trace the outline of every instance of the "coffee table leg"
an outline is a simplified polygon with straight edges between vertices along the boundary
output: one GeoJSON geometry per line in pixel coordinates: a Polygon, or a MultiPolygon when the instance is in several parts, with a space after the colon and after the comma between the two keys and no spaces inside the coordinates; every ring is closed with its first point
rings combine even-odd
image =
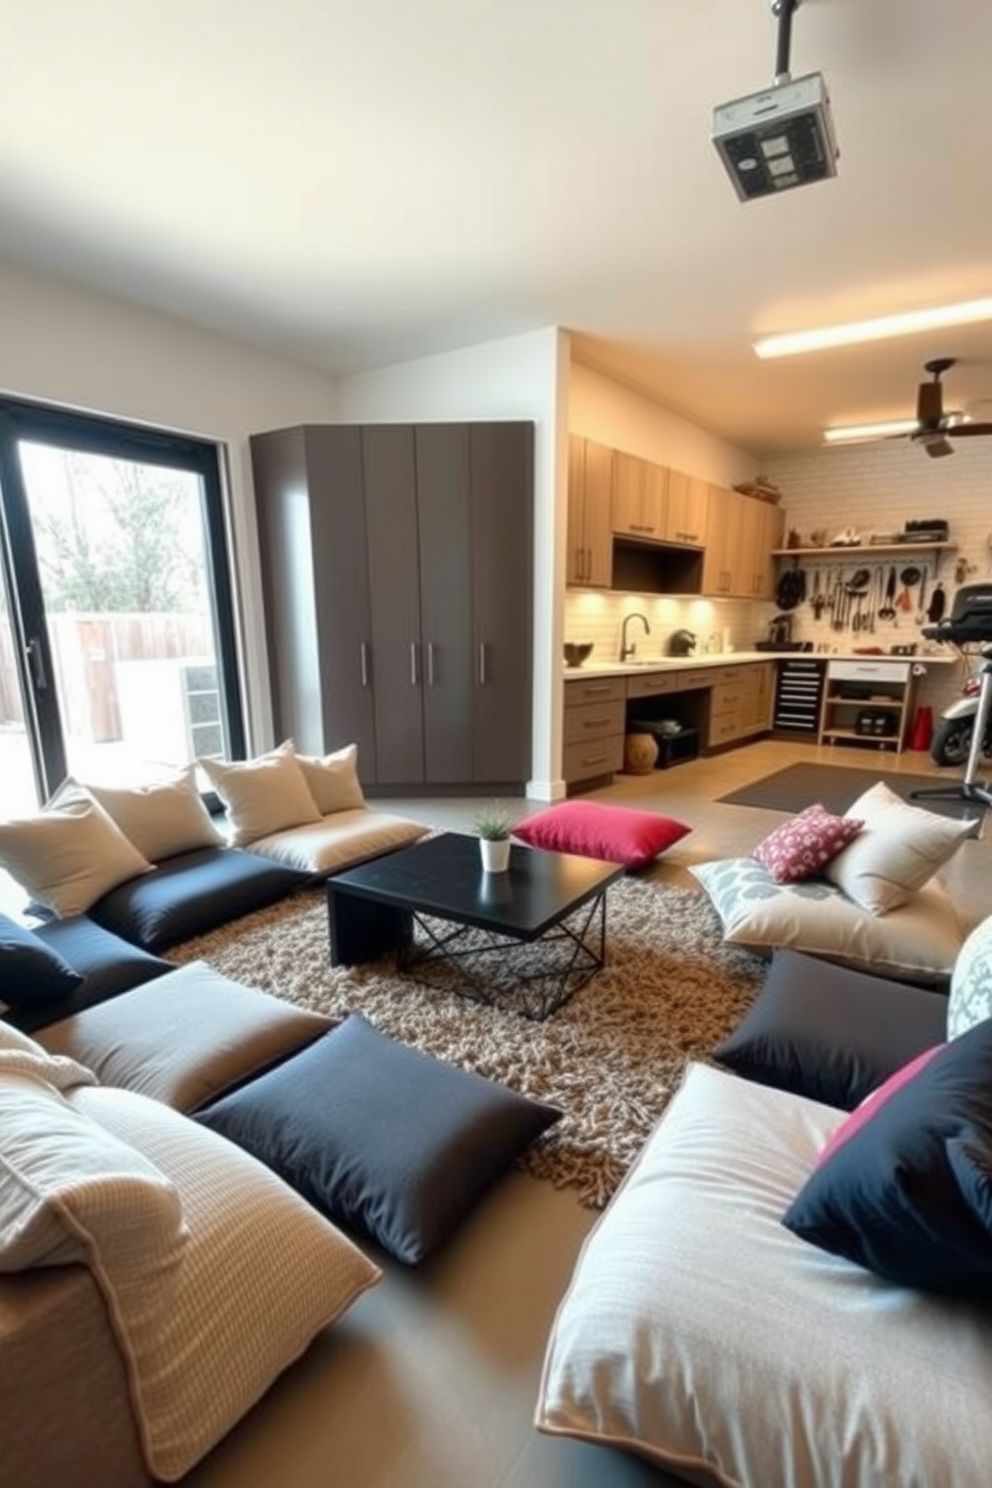
{"type": "Polygon", "coordinates": [[[398,908],[362,898],[334,886],[333,878],[327,881],[327,896],[329,927],[330,959],[332,966],[358,964],[375,960],[389,952],[399,950],[408,945],[412,938],[412,914],[398,908]]]}

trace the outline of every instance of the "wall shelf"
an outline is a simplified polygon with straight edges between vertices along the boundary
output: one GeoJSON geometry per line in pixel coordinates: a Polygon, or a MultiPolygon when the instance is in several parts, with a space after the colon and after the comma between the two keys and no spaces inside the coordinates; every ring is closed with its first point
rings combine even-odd
{"type": "Polygon", "coordinates": [[[890,544],[870,543],[846,545],[777,548],[773,550],[773,558],[814,558],[818,560],[833,559],[849,562],[870,560],[872,555],[879,557],[897,555],[904,556],[909,564],[913,553],[931,554],[934,567],[934,579],[938,576],[942,554],[958,551],[958,544],[950,542],[902,542],[890,544]]]}

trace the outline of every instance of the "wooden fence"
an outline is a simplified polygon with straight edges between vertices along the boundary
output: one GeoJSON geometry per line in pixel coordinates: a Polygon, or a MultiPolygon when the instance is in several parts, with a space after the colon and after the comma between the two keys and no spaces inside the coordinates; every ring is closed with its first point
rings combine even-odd
{"type": "MultiPolygon", "coordinates": [[[[68,735],[99,743],[121,739],[121,723],[116,672],[118,662],[213,656],[214,646],[209,616],[179,613],[58,614],[47,617],[63,730],[68,735]]],[[[16,644],[7,616],[0,617],[0,727],[24,725],[25,717],[16,664],[16,644]]]]}

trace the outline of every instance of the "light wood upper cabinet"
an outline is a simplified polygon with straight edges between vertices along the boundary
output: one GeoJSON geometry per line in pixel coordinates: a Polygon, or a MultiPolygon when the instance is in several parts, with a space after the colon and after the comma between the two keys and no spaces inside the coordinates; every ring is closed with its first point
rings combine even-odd
{"type": "Polygon", "coordinates": [[[753,534],[752,563],[754,586],[750,593],[752,598],[769,599],[774,598],[777,576],[777,566],[773,555],[776,548],[780,547],[783,539],[785,515],[781,508],[765,501],[753,500],[749,527],[753,534]]]}
{"type": "Polygon", "coordinates": [[[667,533],[668,481],[669,472],[666,468],[623,452],[615,452],[614,463],[612,529],[615,534],[657,541],[665,540],[667,533]]]}
{"type": "Polygon", "coordinates": [[[613,450],[576,435],[569,435],[568,524],[566,583],[575,586],[609,588],[612,576],[612,504],[615,454],[613,450]]]}
{"type": "Polygon", "coordinates": [[[744,535],[746,498],[728,489],[710,485],[709,490],[708,515],[703,571],[702,592],[707,595],[720,596],[735,596],[746,592],[745,563],[742,554],[744,535]]]}
{"type": "Polygon", "coordinates": [[[774,593],[774,564],[771,551],[779,542],[785,515],[771,504],[722,487],[711,486],[709,490],[709,515],[703,571],[702,592],[706,595],[766,599],[774,593]]]}
{"type": "Polygon", "coordinates": [[[665,540],[673,543],[702,547],[706,542],[708,526],[709,488],[707,482],[670,469],[667,482],[667,514],[665,540]]]}

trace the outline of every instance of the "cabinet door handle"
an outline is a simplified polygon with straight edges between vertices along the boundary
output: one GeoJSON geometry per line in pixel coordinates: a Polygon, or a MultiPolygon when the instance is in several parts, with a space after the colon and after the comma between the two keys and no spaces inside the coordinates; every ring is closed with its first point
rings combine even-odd
{"type": "Polygon", "coordinates": [[[435,683],[434,653],[435,649],[433,642],[427,642],[427,685],[434,687],[435,683]]]}
{"type": "Polygon", "coordinates": [[[34,686],[39,691],[47,690],[48,685],[41,643],[39,637],[34,637],[27,642],[25,649],[25,655],[30,667],[34,686]]]}
{"type": "Polygon", "coordinates": [[[369,648],[365,641],[360,644],[360,663],[361,685],[366,688],[369,686],[369,648]]]}
{"type": "Polygon", "coordinates": [[[410,647],[411,685],[415,687],[418,685],[417,646],[416,642],[411,642],[410,647]]]}
{"type": "Polygon", "coordinates": [[[487,648],[485,642],[479,642],[479,685],[486,685],[487,681],[487,648]]]}

